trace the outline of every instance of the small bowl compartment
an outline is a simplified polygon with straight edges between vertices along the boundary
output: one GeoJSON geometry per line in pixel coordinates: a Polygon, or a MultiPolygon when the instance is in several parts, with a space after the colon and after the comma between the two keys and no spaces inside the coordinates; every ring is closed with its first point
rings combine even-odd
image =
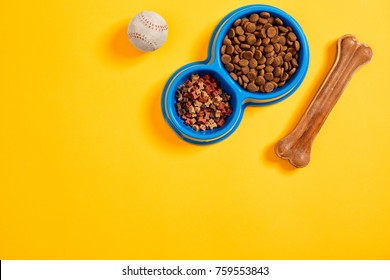
{"type": "Polygon", "coordinates": [[[236,93],[236,89],[232,86],[232,82],[222,77],[220,71],[206,64],[197,64],[190,67],[185,67],[185,69],[179,70],[167,84],[165,90],[167,93],[163,102],[163,110],[165,118],[174,130],[187,141],[197,143],[209,143],[218,141],[221,137],[225,137],[230,134],[240,117],[242,108],[242,99],[236,93]],[[190,79],[192,74],[198,74],[201,76],[205,74],[209,74],[216,79],[219,87],[230,96],[229,102],[232,109],[231,115],[226,118],[226,121],[223,126],[209,130],[201,131],[196,131],[192,128],[184,124],[184,122],[177,113],[175,105],[177,101],[176,98],[176,92],[180,85],[184,84],[186,80],[190,79]]]}
{"type": "Polygon", "coordinates": [[[266,5],[248,5],[233,11],[224,17],[217,26],[211,37],[208,52],[208,56],[206,60],[201,62],[194,62],[186,65],[177,70],[169,79],[164,88],[162,98],[162,110],[164,118],[172,128],[180,137],[189,142],[199,144],[208,144],[217,142],[224,139],[234,132],[238,126],[242,118],[244,108],[248,105],[267,105],[279,102],[292,94],[299,86],[302,82],[307,72],[309,61],[309,47],[305,36],[300,26],[293,18],[283,11],[277,8],[266,5]],[[221,61],[221,48],[223,40],[229,29],[238,18],[247,17],[254,13],[264,12],[269,12],[273,17],[278,17],[283,20],[284,25],[291,26],[299,41],[301,46],[298,61],[299,65],[294,75],[282,86],[269,93],[250,92],[241,87],[238,83],[231,78],[221,61]],[[232,98],[229,101],[233,111],[223,126],[212,130],[200,131],[196,131],[189,126],[185,125],[183,121],[178,114],[175,107],[176,99],[175,95],[178,88],[193,74],[203,75],[208,73],[218,81],[218,85],[232,98]]]}

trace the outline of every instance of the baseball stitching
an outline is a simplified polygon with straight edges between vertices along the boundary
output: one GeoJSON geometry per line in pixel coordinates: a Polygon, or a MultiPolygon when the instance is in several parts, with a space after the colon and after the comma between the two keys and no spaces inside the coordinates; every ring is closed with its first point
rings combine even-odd
{"type": "Polygon", "coordinates": [[[133,38],[138,39],[146,43],[152,50],[156,50],[157,48],[157,44],[149,39],[143,34],[136,32],[131,32],[127,35],[129,35],[129,38],[133,38]]]}
{"type": "Polygon", "coordinates": [[[149,20],[149,19],[145,17],[143,13],[139,13],[138,16],[139,20],[148,28],[159,32],[163,32],[167,30],[168,30],[168,26],[166,24],[162,25],[159,25],[155,24],[149,20]]]}

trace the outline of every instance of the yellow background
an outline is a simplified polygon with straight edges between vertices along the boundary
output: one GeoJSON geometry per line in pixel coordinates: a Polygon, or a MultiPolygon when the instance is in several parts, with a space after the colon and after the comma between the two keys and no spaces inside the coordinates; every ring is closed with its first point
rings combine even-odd
{"type": "Polygon", "coordinates": [[[163,86],[172,73],[184,64],[205,59],[210,35],[220,20],[231,11],[254,1],[221,0],[177,1],[73,0],[39,1],[2,1],[0,23],[0,259],[390,259],[390,97],[389,90],[390,2],[385,0],[357,1],[263,1],[289,12],[301,25],[309,41],[312,60],[306,78],[295,95],[273,106],[247,108],[240,126],[229,138],[217,144],[202,146],[189,144],[180,139],[162,118],[160,104],[163,86]],[[294,127],[332,65],[335,57],[337,38],[348,33],[369,44],[375,52],[372,61],[357,71],[314,142],[311,161],[307,168],[298,170],[276,157],[273,151],[274,144],[294,127]],[[161,14],[169,23],[169,36],[165,45],[154,53],[141,53],[132,47],[126,37],[127,23],[140,10],[153,10],[161,14]]]}

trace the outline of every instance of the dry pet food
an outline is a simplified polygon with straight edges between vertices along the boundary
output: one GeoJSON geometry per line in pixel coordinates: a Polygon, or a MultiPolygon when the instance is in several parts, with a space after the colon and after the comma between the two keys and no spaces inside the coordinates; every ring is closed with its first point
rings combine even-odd
{"type": "Polygon", "coordinates": [[[180,85],[176,92],[176,101],[175,106],[178,114],[185,124],[191,127],[196,131],[202,130],[203,131],[212,129],[223,126],[228,116],[233,112],[229,102],[230,96],[219,87],[216,79],[207,74],[200,76],[197,74],[193,74],[189,80],[186,80],[184,84],[180,85]]]}
{"type": "Polygon", "coordinates": [[[233,79],[243,88],[251,92],[271,92],[275,89],[284,85],[296,71],[298,66],[298,58],[300,47],[300,42],[290,26],[285,26],[282,20],[277,17],[273,17],[269,12],[253,13],[248,17],[237,19],[233,24],[224,38],[221,50],[221,60],[225,68],[233,79]]]}

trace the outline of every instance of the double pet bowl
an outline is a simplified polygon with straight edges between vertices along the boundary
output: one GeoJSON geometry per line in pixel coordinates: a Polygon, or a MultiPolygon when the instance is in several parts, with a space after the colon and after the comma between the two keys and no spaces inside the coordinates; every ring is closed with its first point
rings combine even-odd
{"type": "Polygon", "coordinates": [[[162,98],[162,110],[164,118],[172,128],[180,137],[189,142],[199,144],[208,144],[217,142],[223,140],[236,130],[242,119],[244,110],[247,105],[267,105],[276,103],[285,99],[297,90],[304,78],[308,69],[309,59],[309,49],[307,40],[302,29],[295,19],[280,9],[271,6],[263,5],[250,5],[236,9],[223,18],[212,34],[208,50],[208,56],[206,60],[201,62],[194,62],[186,65],[177,70],[169,79],[164,88],[162,98]],[[221,61],[221,54],[220,52],[223,40],[229,29],[237,19],[250,16],[252,13],[269,12],[272,16],[281,18],[286,26],[291,26],[301,45],[299,52],[298,67],[294,75],[282,86],[269,93],[250,92],[244,89],[235,81],[230,76],[221,61]],[[227,118],[225,124],[221,127],[212,130],[198,131],[193,130],[190,126],[185,125],[183,120],[179,116],[175,107],[176,100],[175,95],[178,88],[181,85],[194,74],[204,75],[208,73],[216,78],[221,88],[231,96],[230,103],[233,110],[232,114],[227,118]]]}

